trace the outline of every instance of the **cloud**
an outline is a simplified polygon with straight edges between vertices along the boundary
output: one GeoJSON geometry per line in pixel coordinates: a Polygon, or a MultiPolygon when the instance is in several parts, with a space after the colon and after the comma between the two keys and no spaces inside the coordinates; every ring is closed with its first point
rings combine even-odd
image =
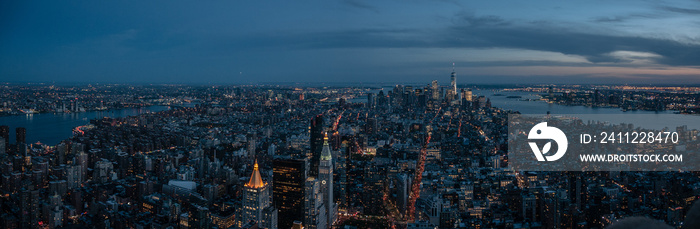
{"type": "MultiPolygon", "coordinates": [[[[365,29],[315,33],[309,34],[289,34],[284,37],[258,37],[253,40],[288,47],[294,46],[307,49],[330,48],[508,48],[547,51],[573,55],[580,55],[595,63],[610,62],[618,62],[623,59],[610,54],[617,51],[625,51],[656,54],[655,58],[646,58],[662,64],[677,66],[691,65],[695,66],[700,65],[700,46],[664,39],[602,34],[592,34],[561,29],[514,27],[495,28],[491,27],[474,27],[470,25],[453,27],[443,30],[434,31],[414,29],[365,29]]],[[[628,63],[640,63],[638,62],[624,62],[628,63]]]]}
{"type": "Polygon", "coordinates": [[[700,14],[700,9],[690,8],[685,8],[666,6],[662,6],[658,8],[666,11],[678,13],[695,15],[700,14]]]}
{"type": "Polygon", "coordinates": [[[512,24],[501,17],[493,15],[477,16],[470,13],[461,12],[456,15],[456,20],[453,20],[453,23],[472,27],[493,26],[506,26],[512,24]]]}
{"type": "Polygon", "coordinates": [[[498,28],[471,28],[467,26],[458,26],[451,29],[449,37],[457,37],[461,39],[448,40],[446,45],[457,46],[472,46],[505,47],[558,52],[566,54],[579,55],[586,57],[590,62],[604,62],[609,61],[609,53],[622,50],[638,52],[654,53],[663,57],[657,58],[659,63],[671,65],[700,65],[700,45],[686,44],[671,40],[656,38],[647,38],[639,36],[630,36],[611,34],[594,34],[555,28],[534,28],[520,27],[498,28]]]}
{"type": "MultiPolygon", "coordinates": [[[[99,4],[89,8],[78,17],[61,14],[44,16],[55,20],[16,20],[43,22],[37,25],[17,22],[17,29],[0,37],[5,38],[0,46],[0,73],[15,72],[25,74],[36,68],[35,75],[83,76],[88,80],[93,76],[116,78],[122,75],[131,75],[135,78],[147,78],[153,75],[173,75],[187,81],[188,77],[217,79],[216,75],[243,72],[252,77],[297,77],[327,79],[329,71],[346,78],[367,75],[367,80],[393,76],[398,82],[408,75],[423,77],[444,71],[444,63],[456,62],[463,67],[491,67],[482,74],[495,75],[507,68],[514,74],[522,74],[522,69],[529,69],[531,75],[546,74],[536,70],[545,67],[560,67],[549,70],[558,74],[576,68],[583,76],[587,67],[607,67],[634,68],[700,66],[700,41],[692,28],[698,9],[639,4],[635,7],[603,6],[604,10],[579,11],[568,16],[571,5],[550,12],[534,5],[538,9],[497,10],[474,3],[446,1],[466,5],[461,7],[446,4],[435,6],[433,1],[409,1],[406,8],[388,8],[386,4],[365,0],[343,0],[332,5],[322,4],[301,5],[288,3],[275,3],[219,5],[214,12],[200,4],[162,9],[157,4],[133,8],[134,13],[121,17],[99,4]],[[267,16],[253,13],[260,8],[270,9],[267,16]],[[382,10],[381,14],[362,13],[366,10],[376,12],[382,10]],[[182,19],[182,12],[192,12],[182,19]]],[[[30,18],[52,12],[61,12],[50,8],[25,17],[30,18]]],[[[700,70],[688,68],[686,72],[697,74],[700,70]]]]}
{"type": "Polygon", "coordinates": [[[596,33],[590,32],[576,26],[566,25],[540,24],[534,25],[530,24],[518,25],[497,16],[477,16],[466,14],[459,14],[453,21],[454,25],[443,28],[418,29],[414,28],[376,28],[299,33],[271,34],[248,38],[249,42],[259,42],[286,47],[293,47],[306,49],[353,48],[507,48],[546,51],[581,56],[594,63],[650,64],[655,63],[673,66],[700,66],[700,45],[668,39],[621,34],[609,31],[596,33]],[[651,53],[658,55],[651,58],[645,58],[646,63],[622,58],[616,51],[626,51],[640,53],[651,53]]]}
{"type": "Polygon", "coordinates": [[[608,55],[621,61],[634,64],[642,64],[646,65],[651,64],[655,64],[656,60],[663,57],[659,55],[654,53],[645,52],[625,51],[616,51],[608,53],[608,55]]]}
{"type": "Polygon", "coordinates": [[[614,16],[612,17],[597,17],[592,20],[595,22],[622,22],[627,20],[628,18],[629,17],[619,16],[614,16]]]}
{"type": "Polygon", "coordinates": [[[619,16],[605,16],[595,17],[590,21],[597,23],[617,23],[626,22],[635,19],[654,19],[661,18],[662,16],[658,14],[644,13],[634,13],[632,14],[625,15],[619,16]]]}
{"type": "Polygon", "coordinates": [[[360,0],[344,0],[343,3],[349,6],[360,9],[373,11],[374,12],[378,12],[378,9],[360,0]]]}

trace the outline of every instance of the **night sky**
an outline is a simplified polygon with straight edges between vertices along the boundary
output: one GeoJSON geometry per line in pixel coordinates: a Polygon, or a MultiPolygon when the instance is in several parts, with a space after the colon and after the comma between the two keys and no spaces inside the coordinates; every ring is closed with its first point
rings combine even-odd
{"type": "Polygon", "coordinates": [[[595,1],[448,1],[426,0],[264,1],[4,1],[0,2],[0,82],[110,83],[187,83],[200,84],[303,83],[426,83],[435,79],[446,85],[454,62],[460,84],[487,83],[671,83],[700,84],[700,1],[595,1]]]}

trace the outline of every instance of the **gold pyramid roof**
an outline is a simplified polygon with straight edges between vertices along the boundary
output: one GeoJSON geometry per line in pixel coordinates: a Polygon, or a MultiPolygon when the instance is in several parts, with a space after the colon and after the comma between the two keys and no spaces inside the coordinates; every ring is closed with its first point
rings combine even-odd
{"type": "Polygon", "coordinates": [[[254,166],[254,169],[249,181],[246,185],[247,187],[256,188],[261,188],[265,186],[265,184],[262,179],[259,171],[259,167],[256,159],[254,166]]]}

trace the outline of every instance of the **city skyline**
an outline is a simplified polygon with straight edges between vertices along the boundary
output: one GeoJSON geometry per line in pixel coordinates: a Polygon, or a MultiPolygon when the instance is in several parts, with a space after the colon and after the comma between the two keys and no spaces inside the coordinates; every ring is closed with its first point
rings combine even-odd
{"type": "Polygon", "coordinates": [[[0,144],[0,228],[168,228],[297,229],[580,228],[700,228],[700,91],[700,0],[638,1],[488,1],[428,0],[252,1],[91,1],[67,2],[31,1],[0,1],[0,144]]]}
{"type": "MultiPolygon", "coordinates": [[[[217,86],[49,85],[4,85],[0,112],[0,224],[2,228],[112,227],[117,228],[349,228],[596,228],[637,223],[695,228],[694,215],[700,208],[700,179],[697,175],[695,153],[700,147],[700,130],[693,126],[699,114],[697,87],[547,85],[491,89],[442,87],[435,84],[420,86],[397,85],[385,90],[351,87],[217,86]],[[580,152],[599,154],[653,151],[649,156],[674,155],[676,164],[657,164],[653,167],[667,172],[645,172],[640,163],[608,164],[609,171],[595,171],[596,162],[580,169],[553,171],[537,167],[536,171],[522,170],[517,166],[533,164],[529,160],[516,162],[517,143],[530,143],[531,135],[512,125],[519,123],[529,130],[534,120],[518,121],[519,114],[546,114],[547,123],[564,129],[571,144],[566,155],[575,157],[580,152]],[[670,143],[660,139],[642,145],[617,141],[584,146],[573,143],[578,136],[564,126],[582,130],[592,129],[606,133],[628,130],[651,135],[655,129],[670,134],[670,143]],[[562,114],[609,114],[594,123],[582,116],[561,116],[562,114]],[[616,124],[612,116],[622,116],[624,124],[616,124]],[[60,139],[53,143],[38,139],[60,139]]],[[[576,160],[558,160],[567,165],[576,160]]],[[[527,151],[522,156],[536,157],[527,151]]]]}
{"type": "Polygon", "coordinates": [[[312,83],[321,82],[336,83],[349,82],[372,83],[390,82],[421,83],[435,78],[444,86],[453,62],[459,75],[458,84],[489,84],[501,82],[526,83],[661,83],[700,84],[700,47],[697,16],[700,12],[700,1],[649,2],[623,1],[599,3],[595,2],[572,3],[543,1],[506,2],[413,1],[409,2],[348,0],[334,3],[295,3],[279,2],[245,3],[220,2],[191,4],[182,2],[116,3],[2,3],[3,25],[8,32],[0,35],[0,81],[6,82],[244,84],[288,82],[312,83]]]}

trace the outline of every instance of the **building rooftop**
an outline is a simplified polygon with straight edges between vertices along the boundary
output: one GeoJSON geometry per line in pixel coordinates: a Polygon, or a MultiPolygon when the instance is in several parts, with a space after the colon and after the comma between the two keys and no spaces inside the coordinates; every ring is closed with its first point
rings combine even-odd
{"type": "Polygon", "coordinates": [[[262,179],[259,171],[259,167],[256,159],[254,166],[254,169],[249,181],[246,185],[246,187],[255,188],[261,188],[265,186],[265,184],[262,179]]]}
{"type": "Polygon", "coordinates": [[[168,185],[183,188],[188,190],[193,191],[195,190],[197,186],[196,182],[192,181],[174,180],[170,180],[168,183],[168,185]]]}

